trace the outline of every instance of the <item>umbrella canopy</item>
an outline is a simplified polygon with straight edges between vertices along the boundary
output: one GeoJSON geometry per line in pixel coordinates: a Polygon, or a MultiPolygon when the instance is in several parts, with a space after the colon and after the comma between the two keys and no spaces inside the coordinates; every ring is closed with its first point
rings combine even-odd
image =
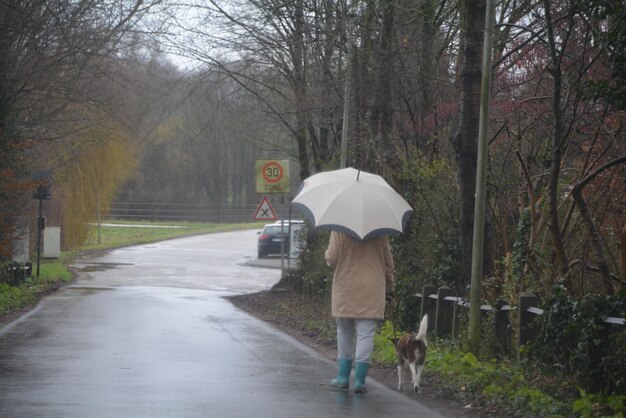
{"type": "Polygon", "coordinates": [[[319,173],[305,179],[298,194],[292,201],[292,205],[300,211],[318,228],[342,232],[360,240],[365,240],[384,235],[397,235],[402,233],[413,211],[409,204],[380,176],[351,168],[337,170],[319,173]]]}

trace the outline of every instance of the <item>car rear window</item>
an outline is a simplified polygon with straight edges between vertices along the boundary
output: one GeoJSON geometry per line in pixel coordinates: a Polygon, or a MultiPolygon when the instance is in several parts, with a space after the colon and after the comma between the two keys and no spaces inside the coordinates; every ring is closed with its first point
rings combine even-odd
{"type": "MultiPolygon", "coordinates": [[[[282,229],[283,228],[279,225],[279,226],[266,226],[264,232],[268,234],[280,234],[282,229]]],[[[288,228],[288,226],[285,226],[285,232],[287,232],[288,228]]]]}

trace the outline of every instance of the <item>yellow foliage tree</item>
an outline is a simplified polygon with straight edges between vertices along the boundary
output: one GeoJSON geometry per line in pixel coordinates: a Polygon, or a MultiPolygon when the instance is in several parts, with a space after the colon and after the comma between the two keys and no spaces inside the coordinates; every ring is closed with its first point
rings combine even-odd
{"type": "Polygon", "coordinates": [[[110,119],[104,119],[94,126],[81,131],[80,135],[66,142],[66,146],[61,149],[61,158],[67,162],[55,172],[54,182],[60,194],[60,206],[64,248],[75,248],[81,246],[89,234],[89,223],[95,220],[99,211],[104,214],[108,211],[118,189],[137,167],[137,146],[125,129],[110,119]]]}

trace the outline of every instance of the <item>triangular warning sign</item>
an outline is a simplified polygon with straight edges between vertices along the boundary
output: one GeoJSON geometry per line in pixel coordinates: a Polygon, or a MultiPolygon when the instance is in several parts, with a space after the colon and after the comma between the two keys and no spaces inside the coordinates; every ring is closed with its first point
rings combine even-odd
{"type": "Polygon", "coordinates": [[[273,221],[277,220],[277,216],[267,196],[264,196],[262,200],[258,206],[253,217],[254,220],[261,221],[273,221]]]}

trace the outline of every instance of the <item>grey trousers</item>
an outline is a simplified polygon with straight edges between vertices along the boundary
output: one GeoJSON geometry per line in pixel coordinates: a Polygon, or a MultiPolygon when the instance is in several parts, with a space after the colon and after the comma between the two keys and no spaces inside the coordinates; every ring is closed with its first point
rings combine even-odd
{"type": "Polygon", "coordinates": [[[375,330],[378,322],[376,319],[336,318],[337,330],[338,359],[351,360],[358,362],[369,363],[373,351],[375,330]]]}

